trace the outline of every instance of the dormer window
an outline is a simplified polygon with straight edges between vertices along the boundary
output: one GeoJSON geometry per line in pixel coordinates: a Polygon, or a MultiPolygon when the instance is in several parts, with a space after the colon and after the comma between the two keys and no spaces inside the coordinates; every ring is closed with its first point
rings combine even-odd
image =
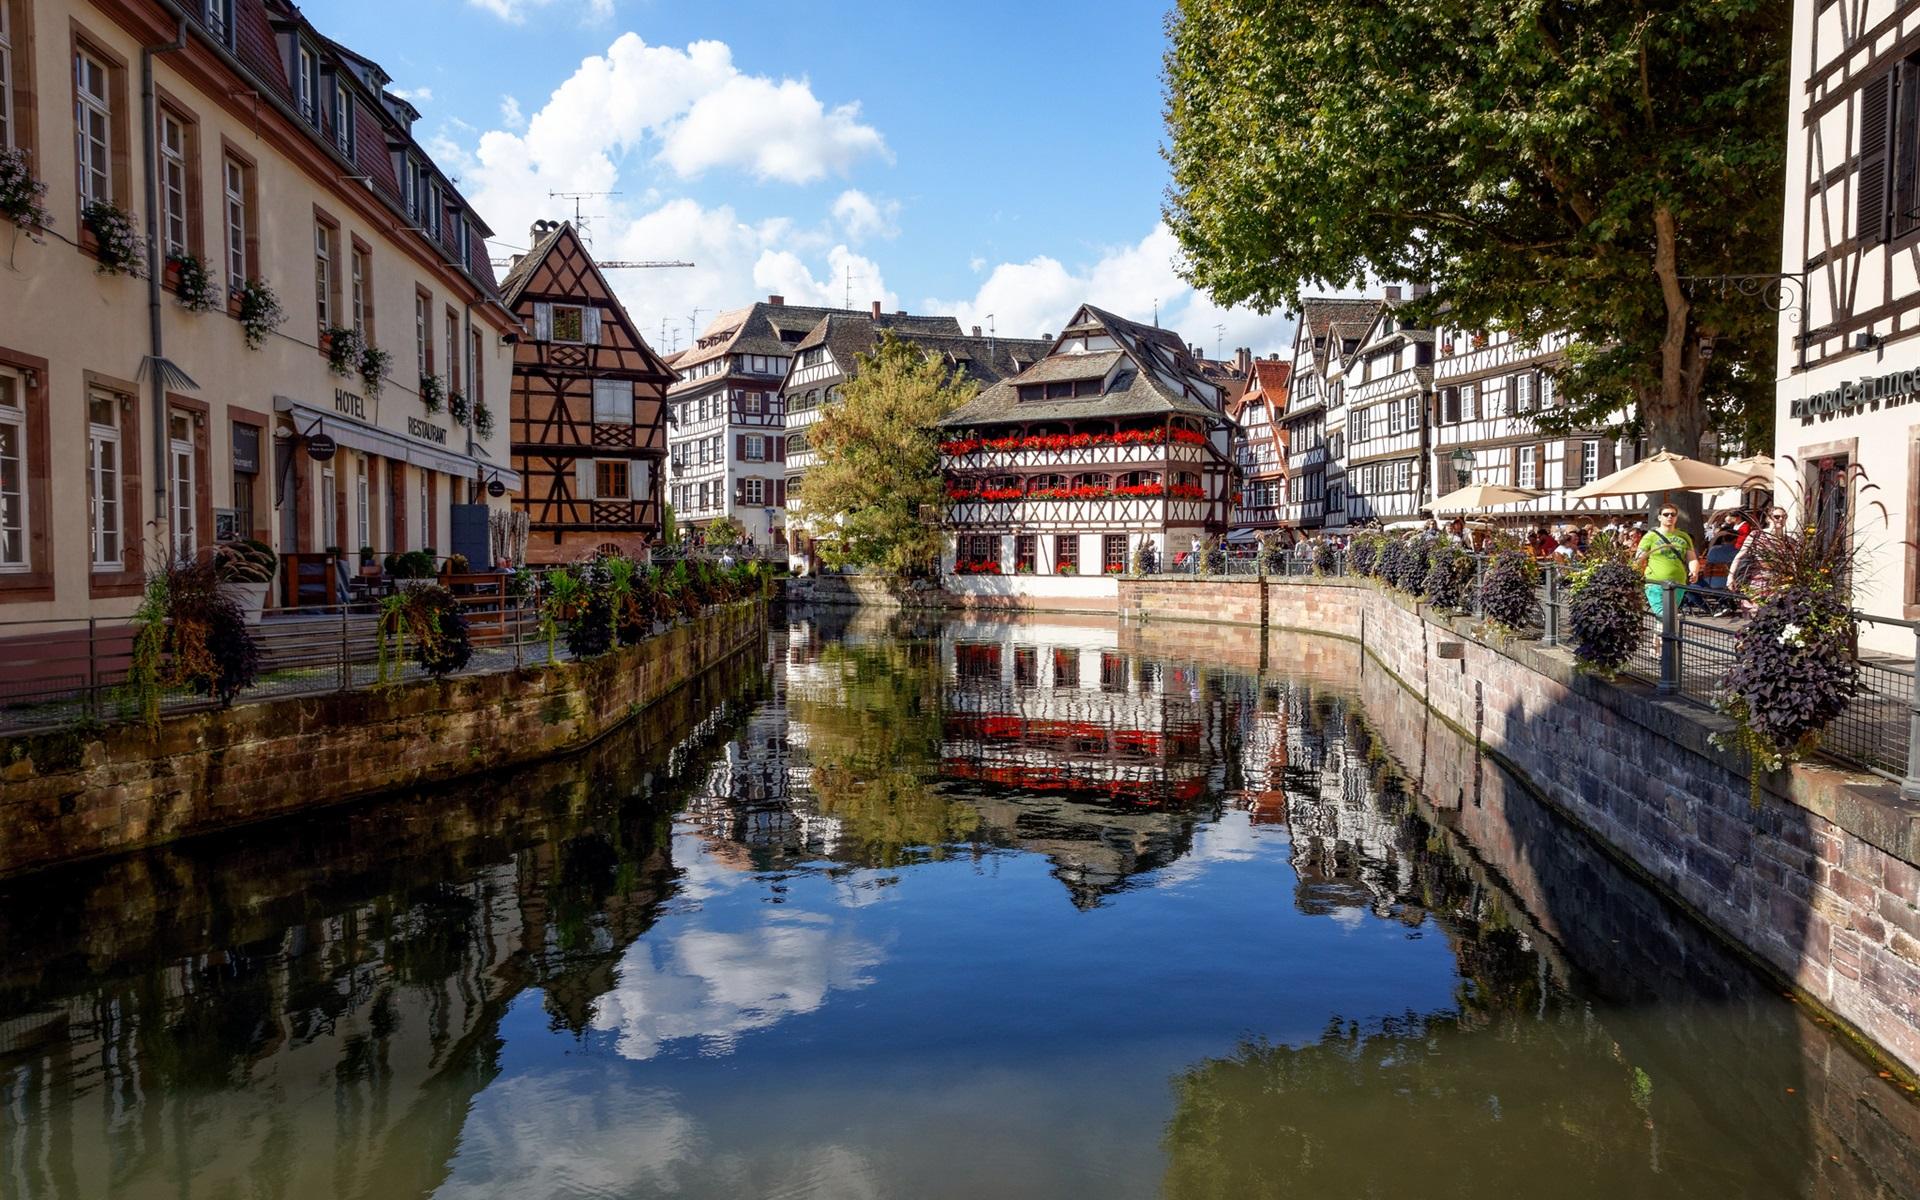
{"type": "Polygon", "coordinates": [[[233,44],[233,0],[203,0],[202,16],[204,25],[212,36],[223,45],[231,49],[233,44]]]}
{"type": "Polygon", "coordinates": [[[343,156],[353,159],[355,146],[352,103],[344,81],[336,80],[333,90],[330,118],[335,146],[343,156]]]}

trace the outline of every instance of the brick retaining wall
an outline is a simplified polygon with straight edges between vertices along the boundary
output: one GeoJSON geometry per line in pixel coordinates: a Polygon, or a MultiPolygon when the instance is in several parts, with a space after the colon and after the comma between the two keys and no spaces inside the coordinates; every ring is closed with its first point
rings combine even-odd
{"type": "Polygon", "coordinates": [[[720,606],[636,645],[589,660],[260,703],[166,717],[155,736],[141,725],[0,739],[0,875],[103,855],[388,791],[451,779],[584,747],[707,669],[765,638],[765,603],[755,600],[720,606]]]}
{"type": "Polygon", "coordinates": [[[1880,778],[1811,762],[1762,779],[1756,803],[1743,754],[1721,750],[1708,740],[1728,723],[1634,683],[1610,684],[1577,671],[1568,653],[1519,641],[1500,648],[1473,637],[1467,620],[1436,615],[1369,582],[1338,579],[1299,581],[1130,579],[1120,582],[1121,613],[1131,619],[1253,622],[1261,611],[1268,626],[1352,639],[1438,716],[1484,746],[1644,878],[1914,1072],[1920,1071],[1920,808],[1880,778]],[[1440,658],[1442,643],[1459,657],[1440,658]]]}

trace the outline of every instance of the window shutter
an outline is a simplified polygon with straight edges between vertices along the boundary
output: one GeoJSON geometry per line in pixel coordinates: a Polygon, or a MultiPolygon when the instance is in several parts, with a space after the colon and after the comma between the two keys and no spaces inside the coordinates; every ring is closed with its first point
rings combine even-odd
{"type": "Polygon", "coordinates": [[[735,479],[734,499],[735,505],[744,505],[745,501],[745,478],[735,479]]]}
{"type": "Polygon", "coordinates": [[[740,434],[736,436],[736,456],[739,461],[746,461],[747,434],[740,434]]]}
{"type": "Polygon", "coordinates": [[[784,509],[786,507],[787,485],[786,480],[782,479],[775,482],[776,506],[784,509]]]}
{"type": "Polygon", "coordinates": [[[583,342],[588,345],[599,345],[601,340],[601,310],[590,306],[583,309],[583,342]]]}
{"type": "Polygon", "coordinates": [[[629,460],[629,498],[639,502],[648,498],[647,464],[641,459],[629,460]]]}
{"type": "Polygon", "coordinates": [[[1869,245],[1887,241],[1889,233],[1889,153],[1893,136],[1894,73],[1889,71],[1869,82],[1861,90],[1860,146],[1857,185],[1856,236],[1869,245]]]}
{"type": "Polygon", "coordinates": [[[534,334],[535,340],[543,342],[552,340],[552,305],[548,302],[536,302],[534,309],[534,334]]]}
{"type": "Polygon", "coordinates": [[[786,439],[782,437],[773,437],[768,440],[772,443],[774,449],[773,460],[779,462],[785,462],[785,449],[786,439]]]}
{"type": "Polygon", "coordinates": [[[1617,469],[1615,463],[1615,444],[1613,438],[1603,437],[1599,439],[1598,456],[1598,467],[1599,477],[1604,477],[1617,469]]]}
{"type": "Polygon", "coordinates": [[[576,478],[576,495],[582,499],[590,499],[594,497],[595,480],[594,476],[595,464],[593,460],[583,457],[576,460],[575,468],[576,478]]]}

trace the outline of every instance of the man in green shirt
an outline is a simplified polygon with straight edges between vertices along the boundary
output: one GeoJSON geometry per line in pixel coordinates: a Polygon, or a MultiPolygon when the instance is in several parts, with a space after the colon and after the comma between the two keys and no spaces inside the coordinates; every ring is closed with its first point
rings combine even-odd
{"type": "Polygon", "coordinates": [[[1664,505],[1659,511],[1657,528],[1643,535],[1636,552],[1633,564],[1643,572],[1649,606],[1656,615],[1662,614],[1663,583],[1688,584],[1698,579],[1700,564],[1690,536],[1677,527],[1678,509],[1671,505],[1664,505]]]}

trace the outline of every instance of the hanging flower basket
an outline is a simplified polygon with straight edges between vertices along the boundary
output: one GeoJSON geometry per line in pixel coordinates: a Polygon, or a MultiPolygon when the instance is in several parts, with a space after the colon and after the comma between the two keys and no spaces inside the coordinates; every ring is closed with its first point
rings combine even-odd
{"type": "Polygon", "coordinates": [[[463,424],[469,423],[470,411],[469,402],[464,393],[456,389],[449,392],[446,399],[447,410],[450,416],[456,423],[463,424]]]}
{"type": "Polygon", "coordinates": [[[96,241],[97,274],[121,274],[137,278],[144,277],[146,272],[144,240],[136,229],[129,214],[108,202],[92,201],[82,209],[82,221],[85,228],[92,233],[96,241]]]}
{"type": "Polygon", "coordinates": [[[285,321],[285,314],[276,294],[264,280],[254,278],[247,280],[236,289],[238,313],[247,345],[250,349],[259,350],[267,339],[285,321]]]}
{"type": "Polygon", "coordinates": [[[437,414],[442,410],[445,398],[444,385],[437,375],[426,374],[419,377],[418,394],[427,414],[437,414]]]}
{"type": "Polygon", "coordinates": [[[473,428],[476,436],[483,440],[491,438],[495,428],[493,415],[483,400],[475,404],[473,410],[473,428]]]}
{"type": "Polygon", "coordinates": [[[329,371],[334,375],[344,377],[357,371],[364,348],[360,333],[351,327],[329,326],[322,331],[323,344],[327,355],[329,371]]]}
{"type": "Polygon", "coordinates": [[[368,343],[361,351],[358,366],[358,373],[368,397],[380,396],[391,361],[391,353],[368,343]]]}
{"type": "Polygon", "coordinates": [[[207,261],[190,253],[169,255],[168,262],[175,276],[175,294],[180,306],[194,312],[212,312],[222,307],[224,300],[207,261]]]}
{"type": "Polygon", "coordinates": [[[47,184],[34,178],[30,170],[26,151],[18,149],[0,150],[0,215],[13,223],[33,241],[44,242],[43,232],[52,225],[52,219],[42,200],[47,190],[47,184]]]}

